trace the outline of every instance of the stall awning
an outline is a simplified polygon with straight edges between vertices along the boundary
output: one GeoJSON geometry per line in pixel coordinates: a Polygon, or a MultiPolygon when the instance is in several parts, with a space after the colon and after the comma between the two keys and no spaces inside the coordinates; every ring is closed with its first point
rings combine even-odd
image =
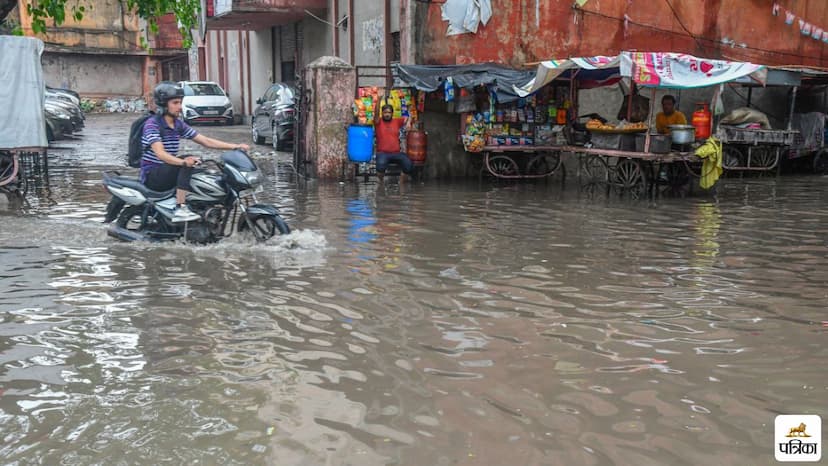
{"type": "Polygon", "coordinates": [[[748,77],[758,83],[767,83],[767,70],[765,66],[744,62],[735,62],[720,60],[702,59],[687,54],[656,52],[623,52],[619,55],[621,59],[620,68],[622,76],[631,78],[636,84],[646,87],[674,88],[681,89],[703,87],[734,81],[738,79],[748,77]]]}
{"type": "Polygon", "coordinates": [[[515,93],[523,97],[535,92],[553,80],[570,76],[576,70],[579,87],[584,88],[613,84],[622,77],[630,79],[641,87],[684,88],[704,87],[739,80],[763,85],[767,83],[767,70],[765,66],[749,63],[702,59],[686,54],[659,52],[623,52],[615,57],[602,56],[545,61],[540,63],[536,69],[534,78],[524,86],[515,86],[515,93]]]}
{"type": "Polygon", "coordinates": [[[535,71],[518,70],[495,64],[474,64],[472,65],[397,65],[400,85],[430,92],[438,90],[444,83],[448,77],[451,77],[454,85],[458,89],[462,87],[468,88],[480,85],[494,85],[500,102],[509,102],[519,97],[515,90],[525,85],[535,77],[535,71]]]}
{"type": "Polygon", "coordinates": [[[533,79],[524,86],[515,88],[515,92],[522,97],[532,94],[556,79],[571,77],[572,71],[579,70],[577,76],[581,88],[597,87],[614,84],[621,79],[619,66],[620,62],[619,56],[597,56],[593,57],[572,58],[560,60],[550,60],[541,62],[538,66],[533,79]]]}

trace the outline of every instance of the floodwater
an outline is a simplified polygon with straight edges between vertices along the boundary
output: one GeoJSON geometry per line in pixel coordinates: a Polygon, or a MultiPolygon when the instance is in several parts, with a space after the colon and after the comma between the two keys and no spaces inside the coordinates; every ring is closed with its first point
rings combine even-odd
{"type": "MultiPolygon", "coordinates": [[[[49,175],[21,207],[0,201],[0,460],[4,464],[541,465],[772,464],[774,416],[781,413],[826,415],[828,338],[828,177],[795,177],[725,180],[716,199],[707,195],[647,202],[585,193],[574,183],[428,182],[401,186],[300,183],[265,150],[256,159],[270,175],[264,199],[279,206],[295,233],[260,246],[236,237],[214,246],[124,244],[108,237],[100,221],[107,196],[99,185],[100,172],[122,164],[102,133],[121,143],[129,120],[91,117],[83,138],[53,150],[49,175]]],[[[220,129],[202,128],[210,136],[220,129]]]]}

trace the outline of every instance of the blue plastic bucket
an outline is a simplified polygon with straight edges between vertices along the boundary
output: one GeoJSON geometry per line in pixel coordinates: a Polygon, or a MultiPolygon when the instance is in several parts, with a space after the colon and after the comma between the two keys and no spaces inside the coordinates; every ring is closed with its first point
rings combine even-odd
{"type": "Polygon", "coordinates": [[[374,143],[374,126],[351,124],[348,129],[348,137],[347,148],[350,161],[359,163],[368,162],[372,159],[374,143]]]}

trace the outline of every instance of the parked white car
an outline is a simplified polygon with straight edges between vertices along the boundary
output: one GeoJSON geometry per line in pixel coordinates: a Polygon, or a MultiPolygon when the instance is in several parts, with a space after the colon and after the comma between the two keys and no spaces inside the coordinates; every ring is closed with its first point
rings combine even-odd
{"type": "Polygon", "coordinates": [[[183,88],[185,95],[183,99],[183,118],[188,124],[205,122],[222,123],[229,125],[233,124],[234,118],[234,110],[231,102],[224,90],[217,83],[205,81],[183,81],[179,83],[183,88]]]}

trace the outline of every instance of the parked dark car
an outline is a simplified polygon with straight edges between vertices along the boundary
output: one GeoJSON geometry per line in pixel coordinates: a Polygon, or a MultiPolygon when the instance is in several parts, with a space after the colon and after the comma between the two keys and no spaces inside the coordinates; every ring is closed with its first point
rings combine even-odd
{"type": "Polygon", "coordinates": [[[50,142],[64,138],[64,128],[60,116],[56,115],[55,113],[48,110],[44,110],[44,114],[46,125],[47,141],[50,142]]]}
{"type": "Polygon", "coordinates": [[[45,90],[59,93],[66,94],[75,98],[77,100],[73,103],[79,104],[80,100],[80,95],[76,92],[70,89],[62,88],[57,88],[51,87],[47,85],[45,90]]]}
{"type": "Polygon", "coordinates": [[[252,136],[255,144],[265,144],[267,137],[271,140],[273,148],[277,150],[283,150],[286,145],[292,145],[294,140],[294,123],[296,115],[295,100],[296,90],[284,83],[275,83],[270,86],[261,98],[256,101],[258,105],[254,111],[252,123],[252,136]]]}

